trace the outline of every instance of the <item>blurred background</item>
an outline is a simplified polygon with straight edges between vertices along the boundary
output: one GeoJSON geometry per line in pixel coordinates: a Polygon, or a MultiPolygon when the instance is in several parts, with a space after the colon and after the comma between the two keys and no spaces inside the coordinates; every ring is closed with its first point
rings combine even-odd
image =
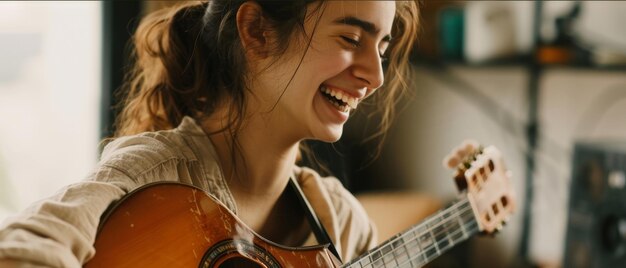
{"type": "MultiPolygon", "coordinates": [[[[455,146],[468,137],[499,147],[513,176],[518,208],[511,221],[499,235],[472,238],[429,265],[433,267],[626,267],[626,194],[624,173],[626,169],[626,33],[626,1],[422,1],[422,31],[411,61],[414,68],[413,83],[408,96],[399,104],[400,112],[378,158],[371,159],[377,142],[364,142],[376,125],[376,120],[358,112],[348,124],[343,138],[333,145],[312,143],[313,147],[349,190],[358,195],[379,192],[413,192],[448,203],[458,197],[450,171],[442,167],[441,159],[455,146]]],[[[114,113],[111,107],[116,101],[113,93],[119,86],[128,63],[126,44],[142,15],[173,3],[168,1],[90,1],[86,2],[0,2],[0,219],[13,215],[37,199],[50,195],[63,186],[83,179],[97,162],[99,141],[111,134],[114,113]]]]}

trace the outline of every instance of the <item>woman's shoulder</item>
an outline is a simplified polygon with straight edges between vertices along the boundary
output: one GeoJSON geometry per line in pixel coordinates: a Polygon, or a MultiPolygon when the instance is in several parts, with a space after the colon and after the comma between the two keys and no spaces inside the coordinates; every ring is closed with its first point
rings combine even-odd
{"type": "Polygon", "coordinates": [[[332,176],[322,176],[316,171],[307,167],[295,167],[295,173],[299,183],[308,199],[312,198],[317,199],[314,195],[318,195],[323,199],[325,199],[331,203],[337,215],[343,218],[342,215],[350,214],[353,216],[357,215],[367,217],[364,210],[358,201],[349,190],[346,189],[340,180],[332,176]]]}
{"type": "Polygon", "coordinates": [[[343,260],[349,260],[359,255],[372,248],[376,245],[377,237],[375,228],[365,210],[356,198],[343,185],[335,176],[324,177],[314,170],[306,167],[296,167],[295,174],[302,189],[305,195],[311,204],[323,225],[327,228],[331,237],[335,243],[341,250],[343,260]]]}
{"type": "Polygon", "coordinates": [[[100,160],[104,162],[114,162],[116,159],[121,158],[143,156],[151,156],[170,157],[176,154],[173,148],[180,142],[176,142],[175,136],[169,131],[161,131],[157,132],[146,132],[134,135],[115,138],[107,143],[102,152],[100,160]]]}
{"type": "Polygon", "coordinates": [[[124,171],[130,175],[137,175],[169,161],[183,161],[188,162],[197,160],[197,156],[190,147],[185,134],[175,129],[162,131],[152,132],[146,132],[134,135],[120,137],[110,141],[106,144],[102,152],[98,166],[113,168],[124,171]]]}
{"type": "Polygon", "coordinates": [[[190,148],[190,144],[193,144],[199,138],[204,142],[202,138],[207,139],[202,130],[196,123],[195,120],[189,117],[184,117],[178,127],[172,129],[146,132],[128,136],[124,136],[108,140],[104,147],[100,158],[101,162],[115,162],[116,159],[130,157],[135,157],[151,159],[158,161],[167,158],[193,158],[196,156],[190,148]]]}
{"type": "Polygon", "coordinates": [[[318,172],[311,168],[303,166],[295,166],[294,169],[294,173],[296,178],[305,191],[306,195],[306,189],[313,188],[318,191],[321,191],[327,194],[334,196],[341,196],[345,194],[344,191],[347,191],[343,185],[338,178],[331,176],[323,176],[318,172]]]}

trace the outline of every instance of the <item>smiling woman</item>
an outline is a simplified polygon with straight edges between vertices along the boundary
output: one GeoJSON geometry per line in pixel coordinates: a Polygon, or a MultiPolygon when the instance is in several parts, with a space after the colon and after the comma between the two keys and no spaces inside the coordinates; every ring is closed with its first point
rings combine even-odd
{"type": "MultiPolygon", "coordinates": [[[[418,12],[416,2],[371,1],[249,1],[213,0],[208,2],[186,3],[152,13],[142,20],[133,39],[135,64],[122,91],[124,98],[115,136],[108,140],[99,164],[86,180],[66,187],[55,196],[38,202],[16,219],[6,222],[0,230],[0,258],[52,266],[75,267],[86,263],[97,254],[93,245],[102,215],[109,206],[133,190],[154,182],[170,181],[192,185],[208,193],[237,217],[240,222],[265,239],[286,246],[301,246],[319,243],[331,243],[337,258],[347,261],[375,246],[377,242],[375,230],[360,204],[334,177],[321,177],[316,171],[296,164],[302,140],[336,141],[341,137],[345,122],[363,100],[377,102],[383,115],[379,134],[384,135],[393,114],[394,103],[406,85],[408,74],[408,56],[417,32],[418,12]]],[[[161,263],[167,266],[167,254],[154,254],[166,257],[161,263]]],[[[196,228],[206,228],[208,223],[200,223],[196,228]]]]}

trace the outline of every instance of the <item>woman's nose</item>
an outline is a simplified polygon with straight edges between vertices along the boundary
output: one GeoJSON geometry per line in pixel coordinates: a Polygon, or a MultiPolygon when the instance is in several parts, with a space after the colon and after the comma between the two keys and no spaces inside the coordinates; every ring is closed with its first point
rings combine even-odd
{"type": "Polygon", "coordinates": [[[374,49],[371,51],[362,51],[356,55],[355,63],[352,69],[353,75],[364,83],[367,88],[374,89],[378,88],[383,85],[384,81],[384,74],[383,70],[382,61],[378,51],[374,49]]]}

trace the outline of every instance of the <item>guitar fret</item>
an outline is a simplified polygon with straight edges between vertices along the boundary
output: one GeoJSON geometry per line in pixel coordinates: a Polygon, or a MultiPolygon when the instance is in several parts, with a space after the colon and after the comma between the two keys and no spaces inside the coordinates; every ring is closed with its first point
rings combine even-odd
{"type": "Polygon", "coordinates": [[[383,247],[381,251],[382,255],[382,259],[385,266],[387,266],[387,264],[390,264],[394,259],[392,254],[388,254],[392,251],[392,244],[390,244],[388,245],[383,247]]]}
{"type": "MultiPolygon", "coordinates": [[[[438,245],[438,240],[434,233],[433,232],[433,228],[437,227],[440,221],[440,220],[437,216],[436,220],[437,219],[433,224],[432,221],[429,225],[428,232],[432,241],[432,245],[433,244],[436,251],[436,255],[439,255],[441,251],[438,245]]],[[[429,252],[431,251],[426,251],[429,252]]]]}
{"type": "Polygon", "coordinates": [[[437,253],[440,253],[447,249],[447,248],[450,244],[450,243],[447,230],[445,228],[445,220],[440,219],[438,223],[434,226],[431,227],[431,233],[433,233],[434,240],[436,241],[436,245],[439,252],[437,253]]]}
{"type": "Polygon", "coordinates": [[[361,267],[363,267],[370,266],[371,268],[371,260],[369,255],[366,255],[359,263],[361,267]]]}
{"type": "MultiPolygon", "coordinates": [[[[419,240],[418,240],[416,235],[414,235],[413,238],[409,239],[410,243],[409,241],[406,245],[408,248],[408,254],[411,256],[419,255],[421,252],[422,251],[419,245],[419,240]]],[[[407,235],[409,234],[411,233],[407,233],[407,235]]]]}
{"type": "Polygon", "coordinates": [[[425,259],[428,260],[429,256],[433,256],[437,254],[438,250],[432,238],[432,234],[429,228],[428,232],[420,236],[419,241],[420,239],[420,246],[422,249],[425,259]]]}
{"type": "MultiPolygon", "coordinates": [[[[462,214],[458,217],[457,218],[457,222],[459,225],[461,230],[462,236],[461,240],[469,237],[469,235],[466,229],[465,228],[464,224],[462,222],[462,215],[465,213],[460,213],[462,214]]],[[[457,207],[457,211],[459,211],[462,209],[458,208],[457,207]]],[[[463,208],[464,210],[466,206],[462,206],[463,208]]]]}
{"type": "Polygon", "coordinates": [[[446,229],[448,230],[452,230],[454,231],[448,233],[448,236],[452,245],[456,244],[457,242],[462,240],[464,237],[464,233],[462,225],[460,224],[458,220],[454,221],[451,221],[446,224],[446,229]],[[456,231],[460,229],[460,232],[456,231]]]}
{"type": "Polygon", "coordinates": [[[397,247],[394,251],[394,255],[398,264],[402,263],[409,259],[409,255],[408,250],[406,247],[406,244],[404,244],[404,239],[400,237],[398,241],[402,241],[398,244],[402,244],[401,247],[397,247]]]}
{"type": "Polygon", "coordinates": [[[381,250],[376,250],[371,256],[373,267],[380,267],[380,266],[382,263],[382,258],[381,260],[382,255],[380,251],[381,250]]]}
{"type": "Polygon", "coordinates": [[[404,246],[407,253],[409,259],[410,261],[411,256],[415,256],[419,254],[421,250],[419,247],[418,242],[415,238],[414,236],[410,237],[408,236],[411,236],[412,232],[408,232],[403,236],[407,236],[405,240],[404,238],[405,244],[404,246]]]}
{"type": "Polygon", "coordinates": [[[392,246],[393,248],[392,253],[394,261],[398,264],[402,262],[409,257],[408,254],[407,250],[405,246],[405,241],[402,235],[396,235],[394,241],[392,242],[392,246]]]}
{"type": "Polygon", "coordinates": [[[393,255],[384,255],[383,259],[383,264],[384,262],[385,266],[387,266],[391,264],[395,264],[395,259],[393,255]]]}
{"type": "Polygon", "coordinates": [[[386,267],[384,266],[385,264],[383,263],[383,259],[378,259],[373,262],[372,263],[372,267],[386,267]]]}
{"type": "Polygon", "coordinates": [[[395,261],[395,266],[399,266],[403,263],[409,260],[411,255],[408,248],[407,247],[406,239],[405,239],[408,234],[409,233],[403,233],[405,234],[397,235],[395,239],[395,240],[392,244],[394,248],[393,252],[393,256],[395,261]]]}
{"type": "Polygon", "coordinates": [[[420,236],[424,234],[427,231],[426,224],[419,226],[419,228],[414,231],[415,240],[416,246],[415,248],[419,250],[418,254],[417,255],[416,260],[420,263],[424,262],[424,259],[426,259],[426,247],[424,247],[425,243],[429,240],[425,239],[420,239],[420,236]]]}
{"type": "Polygon", "coordinates": [[[463,233],[461,225],[459,222],[459,217],[454,217],[456,218],[451,218],[445,223],[445,227],[446,231],[448,234],[448,238],[450,241],[450,245],[451,247],[460,242],[463,237],[463,233]],[[457,230],[461,229],[461,231],[460,232],[457,230]]]}
{"type": "Polygon", "coordinates": [[[392,250],[392,248],[391,244],[389,245],[387,245],[382,248],[381,251],[382,254],[385,255],[392,250]]]}

